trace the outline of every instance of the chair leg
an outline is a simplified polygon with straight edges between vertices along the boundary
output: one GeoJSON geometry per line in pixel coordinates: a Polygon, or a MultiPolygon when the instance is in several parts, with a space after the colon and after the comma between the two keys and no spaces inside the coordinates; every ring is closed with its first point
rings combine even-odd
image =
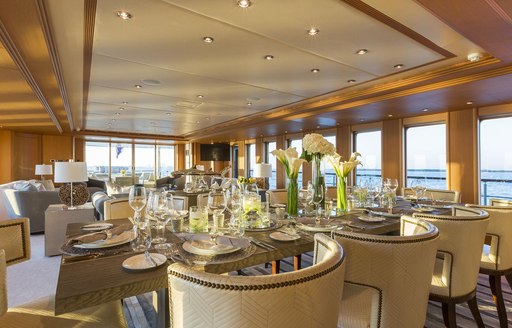
{"type": "Polygon", "coordinates": [[[505,277],[511,289],[512,287],[512,274],[508,274],[510,275],[506,275],[505,277]]]}
{"type": "Polygon", "coordinates": [[[467,303],[471,311],[476,323],[478,328],[485,328],[481,315],[479,311],[477,302],[476,298],[476,294],[472,299],[468,300],[467,303]]]}
{"type": "Polygon", "coordinates": [[[299,254],[300,255],[295,255],[294,258],[294,271],[300,270],[301,268],[301,255],[299,254]]]}
{"type": "Polygon", "coordinates": [[[493,296],[493,300],[496,305],[501,328],[508,328],[508,323],[507,314],[504,302],[501,286],[501,276],[497,275],[489,275],[489,281],[491,289],[493,296]]]}
{"type": "Polygon", "coordinates": [[[457,328],[456,321],[455,304],[453,303],[442,303],[442,307],[443,319],[446,327],[451,328],[457,328]]]}
{"type": "Polygon", "coordinates": [[[272,271],[271,269],[272,274],[278,274],[280,270],[280,260],[275,260],[277,261],[272,261],[272,271]]]}

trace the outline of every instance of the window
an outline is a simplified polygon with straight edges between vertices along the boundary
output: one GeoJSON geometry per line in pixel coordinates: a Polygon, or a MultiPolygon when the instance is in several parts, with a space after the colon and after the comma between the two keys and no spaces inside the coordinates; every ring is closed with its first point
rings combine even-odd
{"type": "MultiPolygon", "coordinates": [[[[127,177],[132,177],[132,144],[111,143],[111,180],[121,185],[129,185],[133,184],[132,180],[127,177]]],[[[137,179],[134,183],[138,183],[137,179]]]]}
{"type": "Polygon", "coordinates": [[[366,132],[358,132],[354,133],[354,149],[361,154],[361,158],[362,166],[356,167],[356,185],[366,185],[372,179],[381,179],[382,176],[381,167],[382,158],[381,160],[381,131],[368,131],[366,132]]]}
{"type": "Polygon", "coordinates": [[[135,144],[135,155],[134,157],[135,161],[134,165],[135,169],[135,175],[138,179],[139,183],[155,182],[155,145],[151,145],[135,144]]]}
{"type": "Polygon", "coordinates": [[[233,145],[232,148],[232,161],[233,169],[232,167],[233,173],[233,178],[238,178],[238,156],[238,147],[237,145],[233,145]]]}
{"type": "Polygon", "coordinates": [[[247,166],[248,170],[247,177],[252,177],[254,170],[254,164],[256,164],[256,145],[254,144],[248,144],[247,147],[247,166]]]}
{"type": "Polygon", "coordinates": [[[174,151],[175,153],[175,146],[165,146],[161,145],[157,146],[158,152],[158,177],[161,178],[170,175],[174,170],[175,172],[174,166],[175,156],[174,151]]]}
{"type": "Polygon", "coordinates": [[[432,189],[446,189],[446,124],[436,124],[433,125],[410,127],[406,129],[406,157],[407,179],[407,186],[410,187],[416,182],[432,189]]]}
{"type": "Polygon", "coordinates": [[[275,155],[271,154],[272,151],[276,150],[276,142],[266,142],[265,145],[265,162],[271,165],[272,169],[272,175],[269,179],[269,188],[272,189],[276,189],[277,187],[277,178],[276,174],[277,162],[275,155]]]}
{"type": "Polygon", "coordinates": [[[109,157],[109,143],[95,142],[85,142],[85,152],[88,174],[92,179],[96,179],[105,181],[109,181],[109,157]]]}
{"type": "Polygon", "coordinates": [[[512,131],[510,128],[512,125],[512,116],[506,118],[486,119],[481,122],[480,127],[480,186],[481,204],[487,205],[490,198],[499,198],[512,200],[512,148],[508,145],[512,139],[512,131]]]}
{"type": "MultiPolygon", "coordinates": [[[[299,156],[299,158],[302,153],[302,139],[291,139],[287,142],[289,142],[289,147],[295,147],[299,156]]],[[[302,174],[303,169],[302,165],[299,171],[297,181],[299,186],[301,186],[303,185],[302,178],[302,174]]]]}
{"type": "MultiPolygon", "coordinates": [[[[324,157],[321,166],[322,164],[322,171],[325,172],[325,183],[327,187],[335,187],[336,185],[336,176],[334,171],[332,167],[327,161],[324,157]]],[[[336,136],[334,135],[328,135],[323,137],[329,142],[333,144],[336,150],[336,136]]]]}

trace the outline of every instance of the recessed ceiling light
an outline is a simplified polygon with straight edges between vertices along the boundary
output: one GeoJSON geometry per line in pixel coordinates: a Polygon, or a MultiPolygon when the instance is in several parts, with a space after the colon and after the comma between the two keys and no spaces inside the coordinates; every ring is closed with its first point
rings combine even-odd
{"type": "Polygon", "coordinates": [[[269,60],[273,60],[274,58],[274,56],[272,55],[266,55],[265,54],[264,59],[269,60]]]}
{"type": "Polygon", "coordinates": [[[367,49],[360,49],[356,51],[356,54],[363,55],[369,52],[368,51],[367,49]]]}
{"type": "Polygon", "coordinates": [[[360,119],[360,122],[364,122],[365,120],[364,119],[360,119]]]}
{"type": "Polygon", "coordinates": [[[207,37],[203,37],[203,41],[206,43],[213,43],[214,41],[214,39],[212,37],[206,36],[207,37]]]}
{"type": "Polygon", "coordinates": [[[472,105],[473,103],[473,101],[467,101],[466,104],[468,105],[472,105]]]}
{"type": "Polygon", "coordinates": [[[124,20],[128,20],[132,18],[132,16],[129,12],[125,11],[117,11],[116,14],[118,17],[124,20]]]}
{"type": "Polygon", "coordinates": [[[172,113],[166,113],[167,117],[168,116],[172,115],[172,113]]]}
{"type": "Polygon", "coordinates": [[[249,0],[238,0],[237,4],[238,4],[239,7],[243,8],[247,8],[251,6],[252,4],[253,3],[249,0]]]}
{"type": "Polygon", "coordinates": [[[317,73],[321,70],[317,68],[314,68],[310,70],[312,71],[310,72],[315,73],[317,73]]]}
{"type": "Polygon", "coordinates": [[[303,131],[302,127],[301,129],[300,127],[299,131],[303,131]]]}
{"type": "Polygon", "coordinates": [[[251,102],[247,102],[246,106],[247,105],[248,106],[252,106],[252,103],[251,102]]]}
{"type": "Polygon", "coordinates": [[[309,35],[313,36],[317,35],[320,31],[318,28],[311,28],[307,31],[309,35]]]}
{"type": "Polygon", "coordinates": [[[347,83],[356,83],[356,80],[352,79],[348,80],[347,79],[347,83]]]}
{"type": "Polygon", "coordinates": [[[317,127],[315,128],[319,129],[321,127],[317,125],[317,127]]]}
{"type": "Polygon", "coordinates": [[[478,53],[470,53],[469,55],[468,53],[467,60],[471,62],[476,62],[480,60],[481,59],[481,55],[478,53]]]}
{"type": "Polygon", "coordinates": [[[196,97],[202,99],[200,98],[204,98],[204,95],[197,95],[196,97]]]}
{"type": "Polygon", "coordinates": [[[145,79],[140,81],[142,82],[142,83],[146,85],[152,86],[156,86],[161,84],[161,82],[157,80],[151,79],[145,79]]]}
{"type": "Polygon", "coordinates": [[[425,108],[424,107],[423,112],[425,112],[429,111],[429,108],[425,108]]]}
{"type": "Polygon", "coordinates": [[[121,114],[118,112],[116,112],[115,115],[118,116],[121,114]]]}
{"type": "Polygon", "coordinates": [[[122,104],[127,105],[129,103],[127,101],[123,101],[122,104]]]}
{"type": "Polygon", "coordinates": [[[142,86],[137,84],[133,86],[138,89],[142,88],[142,86]]]}
{"type": "Polygon", "coordinates": [[[393,117],[393,115],[391,114],[389,114],[388,117],[393,117]]]}
{"type": "Polygon", "coordinates": [[[123,107],[119,107],[119,110],[122,111],[126,108],[123,107]]]}
{"type": "Polygon", "coordinates": [[[288,131],[285,131],[285,135],[287,132],[288,131]]]}
{"type": "Polygon", "coordinates": [[[201,121],[196,121],[196,124],[199,124],[200,122],[201,121]]]}
{"type": "Polygon", "coordinates": [[[404,65],[402,64],[398,64],[394,65],[395,70],[396,69],[400,69],[404,67],[404,65]]]}
{"type": "Polygon", "coordinates": [[[338,126],[341,124],[338,122],[335,124],[338,126]]]}

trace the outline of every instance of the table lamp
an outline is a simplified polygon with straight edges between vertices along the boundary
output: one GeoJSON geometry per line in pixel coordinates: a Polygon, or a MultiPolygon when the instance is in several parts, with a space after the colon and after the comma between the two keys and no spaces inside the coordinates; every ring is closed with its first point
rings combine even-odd
{"type": "Polygon", "coordinates": [[[253,177],[256,178],[263,178],[264,184],[263,189],[268,189],[267,183],[267,179],[265,178],[270,178],[272,175],[272,168],[271,164],[263,163],[259,163],[254,165],[253,177]]]}
{"type": "Polygon", "coordinates": [[[52,175],[53,173],[53,169],[52,165],[46,164],[37,164],[35,167],[35,174],[41,176],[41,180],[45,180],[44,175],[52,175]]]}
{"type": "Polygon", "coordinates": [[[64,204],[68,205],[68,209],[76,209],[75,205],[82,205],[86,203],[89,197],[89,193],[87,188],[83,183],[73,187],[73,183],[80,182],[84,182],[88,180],[87,170],[87,166],[85,162],[76,162],[71,161],[67,162],[55,162],[55,172],[54,179],[56,183],[70,183],[64,186],[59,189],[59,197],[64,204]]]}

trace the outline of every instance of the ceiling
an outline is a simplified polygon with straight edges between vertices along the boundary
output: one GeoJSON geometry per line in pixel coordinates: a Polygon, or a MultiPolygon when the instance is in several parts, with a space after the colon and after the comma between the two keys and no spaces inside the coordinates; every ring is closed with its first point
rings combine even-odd
{"type": "Polygon", "coordinates": [[[501,0],[450,1],[436,0],[365,0],[253,0],[250,8],[240,8],[235,0],[214,1],[202,0],[113,0],[109,1],[21,0],[14,2],[2,1],[0,7],[0,86],[0,127],[17,131],[164,139],[224,141],[336,127],[342,125],[426,114],[423,108],[429,108],[429,113],[512,102],[510,90],[512,50],[508,46],[512,38],[512,6],[501,0]],[[466,60],[469,53],[479,53],[482,58],[474,63],[466,60]],[[122,11],[130,12],[131,19],[122,20],[116,13],[122,11]],[[312,27],[320,31],[315,36],[307,33],[312,27]],[[367,54],[358,54],[358,49],[367,49],[367,54]],[[204,42],[205,37],[213,38],[213,42],[204,42]]]}

